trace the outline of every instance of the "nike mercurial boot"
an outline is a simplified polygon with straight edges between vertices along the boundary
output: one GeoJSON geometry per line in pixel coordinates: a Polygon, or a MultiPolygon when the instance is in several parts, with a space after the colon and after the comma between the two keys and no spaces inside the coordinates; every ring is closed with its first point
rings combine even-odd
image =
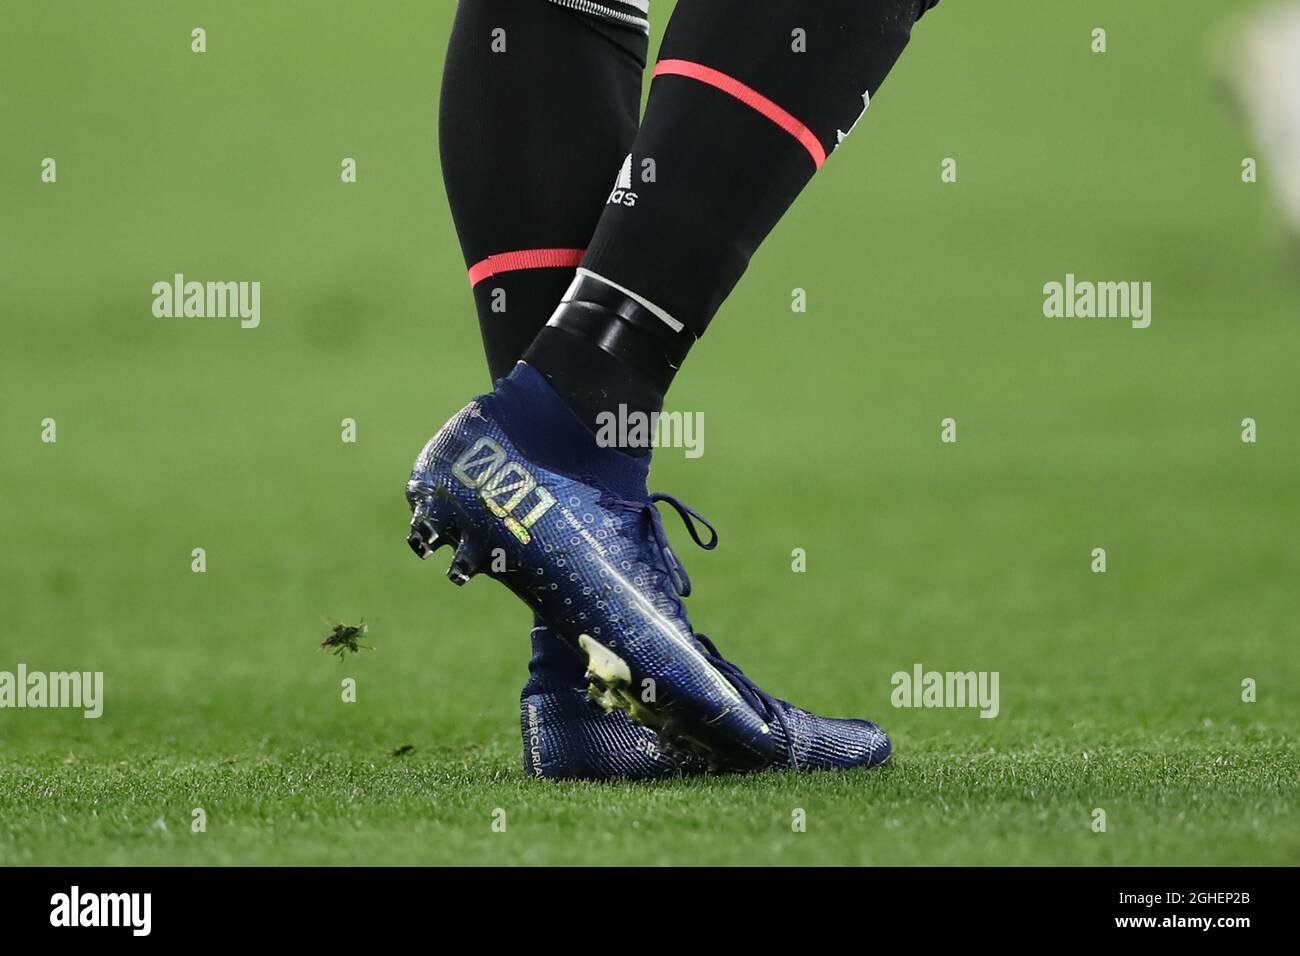
{"type": "Polygon", "coordinates": [[[601,446],[540,374],[523,362],[490,393],[470,403],[440,430],[419,454],[406,490],[413,514],[408,544],[423,558],[445,544],[454,549],[447,577],[460,586],[479,573],[501,581],[585,659],[593,696],[604,708],[621,710],[659,736],[661,748],[694,753],[716,769],[755,769],[769,766],[785,753],[785,744],[753,705],[754,697],[719,670],[693,631],[682,602],[691,584],[668,542],[656,504],[664,501],[678,511],[695,541],[707,549],[716,546],[716,533],[696,512],[670,496],[647,494],[645,482],[650,456],[636,457],[601,446]],[[706,543],[694,522],[707,526],[711,537],[706,543]]]}

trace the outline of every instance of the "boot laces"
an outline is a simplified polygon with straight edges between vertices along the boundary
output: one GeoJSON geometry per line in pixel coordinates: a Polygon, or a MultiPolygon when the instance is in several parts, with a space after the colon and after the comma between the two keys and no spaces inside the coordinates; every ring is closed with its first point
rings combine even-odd
{"type": "MultiPolygon", "coordinates": [[[[663,493],[652,493],[644,501],[616,500],[618,505],[647,515],[655,545],[676,594],[681,598],[689,597],[692,589],[690,578],[668,541],[661,514],[656,506],[658,502],[667,503],[677,511],[695,543],[706,551],[716,549],[718,542],[718,534],[715,527],[697,511],[674,496],[663,493]],[[700,534],[696,521],[708,529],[709,537],[707,541],[700,534]]],[[[776,722],[783,731],[790,764],[798,770],[798,764],[793,747],[794,738],[787,720],[787,712],[791,705],[764,690],[743,672],[740,667],[722,656],[715,643],[704,634],[692,631],[692,635],[701,647],[707,660],[733,686],[744,701],[767,722],[776,722]]]]}

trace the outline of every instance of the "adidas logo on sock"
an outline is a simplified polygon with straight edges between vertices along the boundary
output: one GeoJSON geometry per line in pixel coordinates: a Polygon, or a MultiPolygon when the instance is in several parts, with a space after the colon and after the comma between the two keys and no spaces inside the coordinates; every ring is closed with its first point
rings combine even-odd
{"type": "Polygon", "coordinates": [[[634,207],[639,195],[631,189],[632,183],[632,156],[629,152],[617,177],[614,188],[607,201],[607,205],[622,205],[628,207],[634,207]]]}

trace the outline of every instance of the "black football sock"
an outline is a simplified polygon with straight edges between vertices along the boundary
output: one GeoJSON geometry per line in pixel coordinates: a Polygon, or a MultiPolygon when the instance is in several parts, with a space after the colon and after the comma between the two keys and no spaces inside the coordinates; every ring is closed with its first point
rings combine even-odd
{"type": "Polygon", "coordinates": [[[658,411],[673,373],[743,273],[754,251],[830,154],[856,124],[909,40],[912,24],[938,0],[764,0],[679,0],[667,29],[642,125],[620,170],[575,281],[564,302],[524,358],[542,372],[595,431],[598,416],[625,405],[632,410],[658,411]]]}
{"type": "Polygon", "coordinates": [[[629,150],[635,134],[648,40],[644,20],[634,16],[639,5],[616,2],[562,5],[541,0],[475,0],[458,4],[444,68],[439,119],[440,154],[447,195],[469,272],[490,372],[494,379],[506,375],[548,319],[573,276],[602,211],[612,175],[629,150]]]}

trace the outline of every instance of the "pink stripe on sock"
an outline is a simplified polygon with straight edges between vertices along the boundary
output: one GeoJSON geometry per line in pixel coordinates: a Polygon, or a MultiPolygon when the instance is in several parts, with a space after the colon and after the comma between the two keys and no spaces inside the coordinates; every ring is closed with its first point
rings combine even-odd
{"type": "Polygon", "coordinates": [[[495,274],[529,269],[550,268],[575,268],[580,264],[585,252],[583,249],[530,249],[494,254],[475,264],[468,271],[469,280],[472,286],[495,274]]]}
{"type": "Polygon", "coordinates": [[[763,115],[799,141],[811,155],[816,168],[820,169],[826,159],[825,151],[820,142],[808,127],[778,105],[757,91],[729,75],[695,62],[677,59],[661,60],[656,64],[653,75],[676,75],[691,78],[712,86],[734,97],[763,115]]]}

